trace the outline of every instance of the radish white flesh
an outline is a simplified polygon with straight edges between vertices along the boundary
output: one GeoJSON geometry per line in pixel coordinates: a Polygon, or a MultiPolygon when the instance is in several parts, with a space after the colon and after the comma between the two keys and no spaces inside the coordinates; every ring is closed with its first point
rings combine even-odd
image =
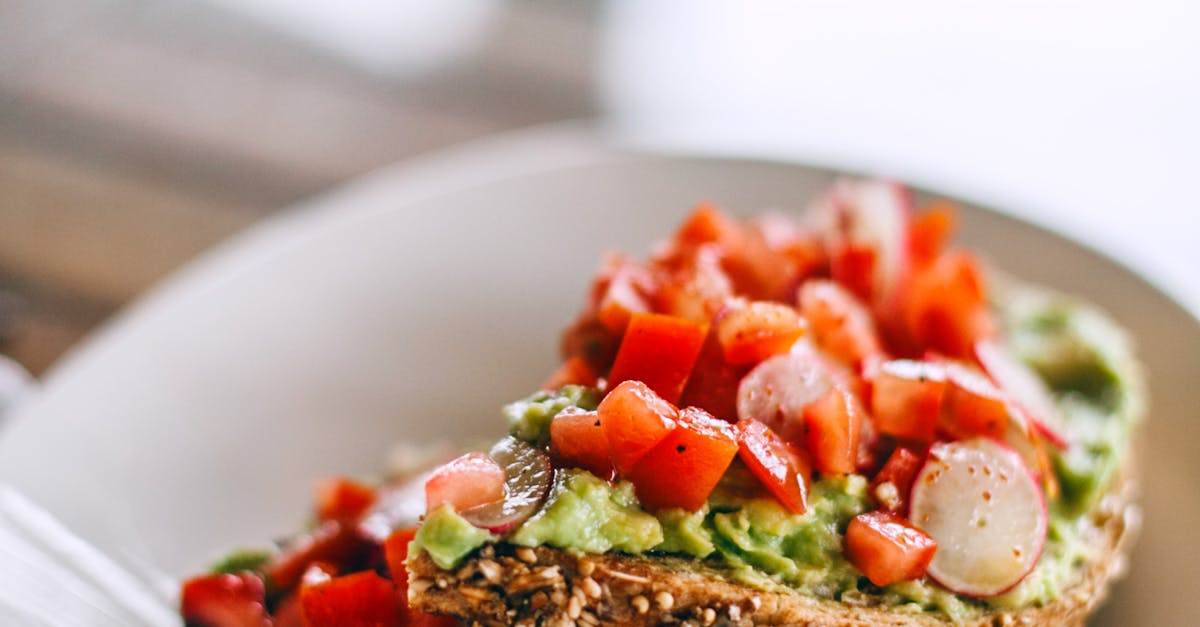
{"type": "Polygon", "coordinates": [[[505,534],[537,512],[551,485],[554,473],[547,453],[523,441],[509,435],[496,444],[488,455],[505,470],[505,496],[503,500],[474,507],[462,512],[462,516],[474,525],[498,534],[505,534]]]}
{"type": "Polygon", "coordinates": [[[908,238],[911,213],[911,202],[905,189],[898,184],[884,181],[865,181],[842,179],[835,184],[832,194],[832,203],[835,208],[837,231],[834,246],[846,245],[875,251],[876,257],[872,280],[873,297],[876,303],[890,303],[909,269],[909,253],[908,238]]]}
{"type": "Polygon", "coordinates": [[[810,351],[795,350],[789,353],[774,356],[760,363],[743,378],[739,385],[737,395],[737,412],[740,419],[754,419],[764,423],[787,439],[790,430],[801,428],[803,408],[821,397],[832,385],[831,378],[818,355],[810,351]]]}
{"type": "Polygon", "coordinates": [[[931,448],[928,460],[915,479],[910,500],[910,521],[937,541],[938,549],[926,572],[953,592],[978,597],[995,596],[1018,584],[1038,562],[1046,538],[1047,514],[1042,491],[1017,453],[997,442],[984,438],[969,440],[937,444],[931,448]]]}
{"type": "Polygon", "coordinates": [[[1000,388],[1007,393],[1026,410],[1038,431],[1057,447],[1064,448],[1068,445],[1063,417],[1049,390],[1043,381],[1027,366],[994,341],[982,341],[975,345],[976,356],[986,372],[1000,388]]]}

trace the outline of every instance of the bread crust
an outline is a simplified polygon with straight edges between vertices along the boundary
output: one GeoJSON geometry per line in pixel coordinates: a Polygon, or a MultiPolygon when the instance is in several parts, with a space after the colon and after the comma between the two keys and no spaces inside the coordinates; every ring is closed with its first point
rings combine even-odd
{"type": "Polygon", "coordinates": [[[452,571],[438,568],[424,552],[410,558],[410,605],[422,611],[452,616],[472,625],[647,625],[670,624],[713,625],[789,625],[819,627],[936,626],[1083,625],[1088,615],[1103,602],[1110,586],[1125,570],[1127,548],[1140,525],[1140,511],[1134,502],[1135,482],[1121,477],[1089,516],[1093,529],[1086,537],[1097,557],[1082,568],[1077,579],[1049,604],[1008,611],[991,610],[956,622],[943,615],[930,612],[910,613],[871,604],[869,595],[835,601],[786,590],[766,590],[721,578],[717,572],[697,571],[695,563],[680,558],[615,555],[576,555],[549,547],[521,548],[505,544],[487,545],[452,571]]]}

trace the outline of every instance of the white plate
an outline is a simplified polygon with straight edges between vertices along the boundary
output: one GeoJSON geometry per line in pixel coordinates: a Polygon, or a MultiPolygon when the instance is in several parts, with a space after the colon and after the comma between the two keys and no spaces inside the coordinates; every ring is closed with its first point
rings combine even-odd
{"type": "MultiPolygon", "coordinates": [[[[608,147],[586,131],[571,127],[519,134],[450,151],[374,175],[273,220],[219,248],[172,279],[61,364],[0,440],[0,481],[12,483],[117,559],[178,576],[200,570],[230,547],[260,545],[298,526],[306,516],[313,479],[332,474],[372,475],[383,465],[390,442],[425,442],[501,433],[498,405],[532,390],[555,364],[558,331],[576,309],[601,252],[614,247],[640,254],[699,199],[711,199],[739,213],[770,207],[797,209],[829,180],[824,171],[784,164],[635,154],[608,147]]],[[[1200,562],[1191,522],[1200,518],[1200,432],[1193,426],[1200,403],[1200,326],[1173,302],[1113,262],[1044,231],[981,209],[964,210],[962,240],[984,250],[998,265],[1016,274],[1087,296],[1106,307],[1136,334],[1152,382],[1153,416],[1146,433],[1146,527],[1128,580],[1120,585],[1102,624],[1188,624],[1198,613],[1200,562]]]]}

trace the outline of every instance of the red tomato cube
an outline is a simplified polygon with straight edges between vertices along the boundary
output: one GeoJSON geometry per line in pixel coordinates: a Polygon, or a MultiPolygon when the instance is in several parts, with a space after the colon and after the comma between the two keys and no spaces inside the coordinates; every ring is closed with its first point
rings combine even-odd
{"type": "Polygon", "coordinates": [[[984,436],[996,439],[1003,439],[1007,431],[1011,407],[1008,398],[989,380],[982,374],[957,364],[947,366],[947,384],[942,403],[940,427],[954,437],[962,439],[977,436],[984,436]]]}
{"type": "Polygon", "coordinates": [[[330,520],[322,523],[313,530],[290,541],[282,553],[272,559],[263,569],[274,593],[287,592],[295,586],[311,563],[321,561],[341,565],[354,564],[364,558],[375,545],[359,534],[356,526],[346,521],[330,520]]]}
{"type": "Polygon", "coordinates": [[[698,357],[707,333],[707,325],[682,318],[658,314],[635,314],[631,320],[620,345],[614,364],[609,375],[609,384],[614,385],[627,380],[641,381],[663,398],[672,403],[677,402],[698,357]]]}
{"type": "Polygon", "coordinates": [[[925,454],[921,451],[900,445],[893,452],[884,465],[876,475],[871,484],[871,492],[886,510],[902,513],[907,510],[907,504],[913,481],[924,462],[925,454]],[[884,496],[880,496],[878,487],[886,483],[890,483],[892,487],[884,496]]]}
{"type": "Polygon", "coordinates": [[[940,255],[954,228],[957,217],[957,207],[949,202],[942,201],[931,205],[915,217],[911,225],[909,242],[912,259],[918,265],[928,264],[940,255]]]}
{"type": "Polygon", "coordinates": [[[700,407],[717,417],[732,422],[737,422],[737,399],[739,383],[749,370],[750,365],[734,365],[726,361],[724,353],[715,332],[710,332],[701,351],[681,398],[680,405],[700,407]]]}
{"type": "Polygon", "coordinates": [[[408,553],[408,548],[415,536],[417,530],[416,526],[394,530],[384,543],[384,555],[390,577],[394,585],[398,601],[407,607],[408,576],[406,564],[408,553]]]}
{"type": "Polygon", "coordinates": [[[933,440],[938,424],[942,399],[946,385],[945,368],[939,364],[906,360],[893,360],[880,365],[871,382],[871,414],[879,432],[901,439],[927,443],[933,440]]]}
{"type": "Polygon", "coordinates": [[[662,275],[655,296],[656,311],[701,323],[708,323],[724,306],[727,300],[732,298],[734,289],[730,279],[721,264],[721,252],[717,244],[706,244],[694,249],[686,249],[674,251],[677,257],[660,260],[658,268],[662,275]]]}
{"type": "Polygon", "coordinates": [[[544,390],[557,390],[567,385],[580,385],[593,387],[597,384],[598,376],[596,372],[583,357],[575,356],[567,359],[556,372],[551,375],[540,387],[544,390]]]}
{"type": "Polygon", "coordinates": [[[211,574],[190,579],[184,582],[181,593],[181,611],[184,621],[189,625],[212,627],[264,627],[270,625],[265,608],[265,589],[263,581],[255,574],[248,572],[235,574],[211,574]]]}
{"type": "Polygon", "coordinates": [[[335,477],[319,481],[316,486],[317,516],[319,520],[348,520],[356,518],[364,512],[375,502],[376,496],[375,488],[343,477],[335,477]]]}
{"type": "Polygon", "coordinates": [[[675,233],[673,243],[677,246],[690,247],[708,243],[727,244],[735,242],[741,238],[741,227],[736,221],[729,218],[716,207],[709,203],[701,203],[694,208],[675,233]]]}
{"type": "Polygon", "coordinates": [[[761,483],[787,508],[798,515],[806,512],[810,470],[808,465],[801,455],[764,424],[756,420],[750,419],[738,422],[735,426],[738,444],[738,453],[743,462],[761,483]]]}
{"type": "Polygon", "coordinates": [[[676,429],[677,409],[640,381],[625,381],[609,392],[599,405],[597,411],[610,452],[611,460],[619,473],[625,474],[646,454],[676,429]]]}
{"type": "Polygon", "coordinates": [[[753,364],[773,355],[787,352],[804,331],[803,323],[795,309],[786,305],[763,301],[754,301],[730,308],[716,323],[716,334],[724,352],[725,360],[732,364],[753,364]]]}
{"type": "Polygon", "coordinates": [[[679,426],[641,459],[628,474],[643,505],[652,510],[678,507],[690,511],[699,510],[738,452],[738,444],[731,425],[713,417],[699,408],[689,407],[679,411],[679,426]]]}
{"type": "Polygon", "coordinates": [[[550,424],[550,448],[556,460],[566,466],[582,468],[601,478],[608,480],[614,476],[614,468],[609,444],[598,411],[586,411],[576,408],[568,408],[553,418],[550,424]]]}
{"type": "Polygon", "coordinates": [[[845,537],[845,553],[850,562],[867,576],[872,583],[881,587],[897,582],[915,579],[923,576],[937,548],[937,542],[927,534],[909,524],[903,519],[891,513],[875,511],[858,515],[849,524],[845,537]]]}
{"type": "Polygon", "coordinates": [[[388,627],[402,624],[403,614],[397,604],[392,583],[372,571],[364,571],[332,578],[322,582],[303,586],[300,593],[300,604],[305,623],[309,627],[388,627]]]}
{"type": "Polygon", "coordinates": [[[983,274],[977,260],[967,252],[945,252],[914,275],[905,313],[909,334],[918,349],[930,349],[955,358],[972,358],[975,342],[996,336],[997,324],[987,305],[983,274]]]}
{"type": "Polygon", "coordinates": [[[815,343],[825,351],[844,363],[857,368],[867,360],[882,353],[879,337],[870,311],[865,304],[844,288],[829,280],[811,280],[804,283],[799,294],[800,311],[807,320],[815,343]]]}
{"type": "Polygon", "coordinates": [[[485,453],[472,452],[450,461],[434,471],[426,481],[425,488],[427,512],[431,512],[444,503],[449,503],[455,510],[460,512],[475,506],[502,500],[505,494],[505,471],[485,453]]]}
{"type": "Polygon", "coordinates": [[[863,416],[863,409],[853,394],[836,384],[818,400],[804,407],[804,443],[813,460],[814,467],[823,474],[851,474],[856,469],[863,416]]]}

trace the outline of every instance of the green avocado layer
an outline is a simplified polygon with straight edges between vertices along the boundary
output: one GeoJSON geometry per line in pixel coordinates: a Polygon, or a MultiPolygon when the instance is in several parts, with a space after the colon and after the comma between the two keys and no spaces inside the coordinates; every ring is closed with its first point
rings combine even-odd
{"type": "MultiPolygon", "coordinates": [[[[701,511],[667,510],[652,515],[641,508],[628,482],[611,484],[582,470],[570,469],[558,473],[545,507],[505,540],[523,546],[547,545],[578,553],[682,554],[724,571],[729,578],[762,587],[783,585],[825,598],[840,599],[848,592],[869,594],[900,611],[933,611],[961,619],[988,607],[1005,608],[1042,604],[1054,598],[1089,558],[1084,513],[1093,508],[1123,461],[1133,423],[1141,412],[1140,378],[1127,340],[1118,328],[1094,309],[1058,296],[1022,288],[1003,293],[1005,304],[1000,311],[1012,349],[1045,379],[1057,396],[1074,443],[1065,451],[1054,453],[1054,466],[1063,495],[1051,504],[1048,539],[1037,568],[1006,594],[982,600],[958,596],[927,578],[876,589],[843,557],[842,538],[851,518],[872,508],[865,476],[824,477],[812,484],[806,514],[794,515],[769,496],[736,460],[701,511]]],[[[557,393],[542,392],[504,408],[513,434],[530,441],[545,443],[550,419],[568,405],[594,409],[600,398],[594,390],[570,386],[557,393]]],[[[450,567],[491,538],[444,507],[427,517],[414,545],[428,552],[440,566],[450,567]]]]}

